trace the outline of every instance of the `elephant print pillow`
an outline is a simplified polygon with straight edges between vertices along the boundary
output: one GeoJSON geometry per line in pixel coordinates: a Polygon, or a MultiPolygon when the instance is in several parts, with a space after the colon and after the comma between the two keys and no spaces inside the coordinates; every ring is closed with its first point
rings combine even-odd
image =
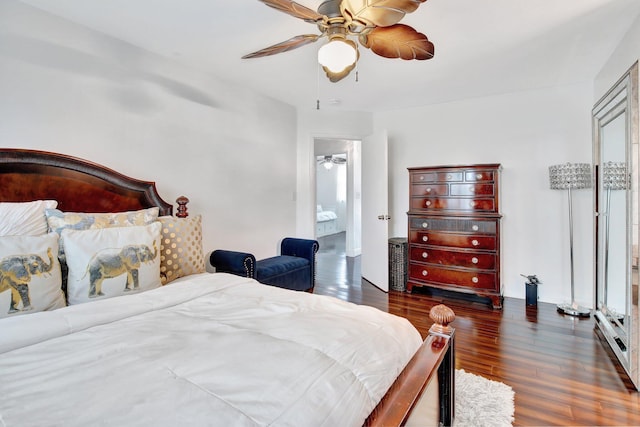
{"type": "Polygon", "coordinates": [[[160,249],[161,224],[156,222],[145,226],[120,227],[84,230],[80,231],[68,229],[62,231],[62,238],[65,242],[66,262],[68,267],[67,298],[70,305],[92,301],[98,299],[130,294],[152,289],[160,286],[160,249]]]}
{"type": "Polygon", "coordinates": [[[8,236],[0,237],[0,318],[60,308],[65,306],[64,294],[61,289],[61,274],[60,265],[57,257],[58,245],[58,236],[55,232],[38,236],[8,236]]]}

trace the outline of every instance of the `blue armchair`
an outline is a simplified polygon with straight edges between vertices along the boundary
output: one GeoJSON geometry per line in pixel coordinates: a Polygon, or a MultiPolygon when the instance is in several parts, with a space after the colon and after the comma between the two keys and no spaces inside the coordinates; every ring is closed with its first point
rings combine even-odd
{"type": "Polygon", "coordinates": [[[319,243],[315,240],[292,238],[284,238],[281,244],[280,255],[256,261],[255,257],[250,253],[225,250],[214,250],[210,256],[210,263],[219,272],[225,272],[255,279],[261,283],[293,290],[312,292],[315,285],[316,254],[319,248],[319,243]]]}

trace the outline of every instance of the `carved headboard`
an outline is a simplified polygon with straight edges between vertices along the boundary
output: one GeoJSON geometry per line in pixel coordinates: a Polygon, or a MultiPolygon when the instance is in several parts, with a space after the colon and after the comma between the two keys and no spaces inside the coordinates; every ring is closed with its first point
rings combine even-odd
{"type": "MultiPolygon", "coordinates": [[[[76,157],[50,152],[33,150],[0,148],[0,201],[9,202],[22,202],[36,200],[58,200],[58,209],[69,212],[119,212],[142,209],[156,206],[160,208],[160,215],[171,215],[174,207],[160,197],[153,182],[143,181],[128,177],[109,168],[76,157]]],[[[178,216],[186,216],[186,205],[188,199],[180,197],[178,201],[180,205],[178,216]]]]}

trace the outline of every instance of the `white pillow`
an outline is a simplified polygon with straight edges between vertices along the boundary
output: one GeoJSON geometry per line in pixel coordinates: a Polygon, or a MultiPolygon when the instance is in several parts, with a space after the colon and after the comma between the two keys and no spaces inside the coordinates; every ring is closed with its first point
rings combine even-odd
{"type": "Polygon", "coordinates": [[[47,233],[47,221],[45,215],[45,209],[53,209],[57,207],[57,201],[53,200],[39,200],[30,202],[0,202],[0,236],[43,235],[47,233]]]}
{"type": "Polygon", "coordinates": [[[66,262],[68,267],[67,297],[69,305],[87,302],[100,298],[107,298],[152,289],[160,286],[160,239],[161,223],[155,222],[149,225],[83,230],[66,229],[62,231],[62,238],[65,243],[66,262]]]}
{"type": "Polygon", "coordinates": [[[56,255],[58,250],[58,236],[55,232],[39,236],[8,236],[0,237],[0,318],[10,316],[60,308],[65,306],[64,294],[61,289],[61,274],[59,261],[56,255]]]}

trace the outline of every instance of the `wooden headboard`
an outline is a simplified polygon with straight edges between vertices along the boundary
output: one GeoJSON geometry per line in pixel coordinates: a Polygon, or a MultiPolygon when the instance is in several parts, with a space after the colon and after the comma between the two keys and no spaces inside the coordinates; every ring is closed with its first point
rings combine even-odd
{"type": "MultiPolygon", "coordinates": [[[[153,182],[143,181],[131,178],[113,170],[89,161],[62,154],[33,150],[0,148],[0,202],[21,202],[37,200],[57,200],[59,210],[70,212],[88,212],[95,213],[137,210],[156,206],[160,208],[160,215],[171,215],[174,207],[160,197],[153,182]]],[[[182,197],[178,199],[179,205],[178,216],[186,216],[186,204],[189,200],[182,197]]]]}

